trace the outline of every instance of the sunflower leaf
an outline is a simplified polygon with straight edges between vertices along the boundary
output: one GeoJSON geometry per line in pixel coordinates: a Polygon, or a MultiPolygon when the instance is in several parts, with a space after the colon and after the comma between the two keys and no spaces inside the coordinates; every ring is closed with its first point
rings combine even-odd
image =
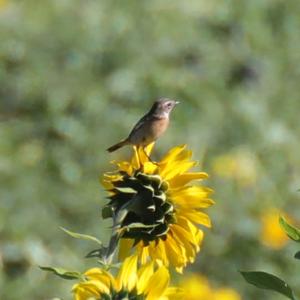
{"type": "Polygon", "coordinates": [[[259,288],[264,289],[275,291],[283,295],[292,300],[296,300],[296,299],[292,290],[287,283],[282,280],[279,278],[271,274],[264,272],[258,271],[248,272],[244,272],[240,271],[241,274],[247,282],[259,288]]]}
{"type": "Polygon", "coordinates": [[[82,274],[76,271],[69,271],[62,268],[58,268],[42,266],[39,266],[40,269],[44,271],[48,271],[53,273],[58,276],[64,279],[71,280],[78,279],[82,277],[82,274]]]}
{"type": "Polygon", "coordinates": [[[155,224],[148,225],[138,222],[134,223],[132,223],[123,227],[127,228],[125,229],[141,228],[152,228],[157,226],[159,225],[155,224]]]}
{"type": "Polygon", "coordinates": [[[62,227],[59,228],[69,235],[74,238],[85,240],[87,240],[95,242],[99,244],[100,245],[102,245],[102,242],[98,239],[95,237],[88,235],[77,233],[70,231],[62,227]]]}
{"type": "Polygon", "coordinates": [[[287,222],[285,218],[281,216],[279,219],[280,226],[282,227],[282,228],[291,239],[297,242],[300,242],[300,230],[287,222]]]}
{"type": "Polygon", "coordinates": [[[107,248],[103,247],[102,248],[96,249],[95,249],[91,251],[87,254],[86,254],[85,258],[97,258],[102,259],[104,255],[107,250],[107,248]]]}
{"type": "Polygon", "coordinates": [[[105,219],[113,217],[113,208],[109,205],[107,205],[103,207],[102,210],[102,218],[105,219]]]}
{"type": "Polygon", "coordinates": [[[294,256],[294,258],[299,259],[300,259],[300,251],[298,251],[294,256]]]}

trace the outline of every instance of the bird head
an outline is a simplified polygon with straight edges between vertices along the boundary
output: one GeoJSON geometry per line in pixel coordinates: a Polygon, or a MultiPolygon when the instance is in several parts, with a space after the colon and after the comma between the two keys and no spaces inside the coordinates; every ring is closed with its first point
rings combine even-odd
{"type": "Polygon", "coordinates": [[[158,98],[160,99],[156,100],[151,109],[151,112],[155,114],[156,115],[165,116],[169,116],[170,113],[177,104],[179,104],[179,102],[178,101],[167,98],[158,98]]]}

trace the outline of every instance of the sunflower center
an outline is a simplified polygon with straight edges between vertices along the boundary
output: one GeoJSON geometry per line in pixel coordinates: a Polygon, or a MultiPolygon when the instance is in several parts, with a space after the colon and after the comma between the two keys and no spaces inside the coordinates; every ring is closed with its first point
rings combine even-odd
{"type": "Polygon", "coordinates": [[[125,172],[119,173],[123,176],[121,180],[113,182],[114,187],[111,191],[113,195],[109,197],[110,201],[103,209],[102,213],[104,218],[113,217],[114,228],[121,229],[123,233],[122,237],[134,239],[136,243],[143,241],[146,245],[151,241],[159,239],[165,239],[167,233],[169,229],[169,225],[175,222],[174,207],[172,203],[167,196],[168,184],[158,175],[151,175],[136,171],[133,175],[129,175],[125,172]]]}

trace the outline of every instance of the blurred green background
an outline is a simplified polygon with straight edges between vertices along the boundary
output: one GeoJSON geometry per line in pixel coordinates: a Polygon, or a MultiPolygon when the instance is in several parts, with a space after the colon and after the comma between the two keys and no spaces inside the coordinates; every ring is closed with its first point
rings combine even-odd
{"type": "Polygon", "coordinates": [[[182,101],[172,115],[172,124],[163,139],[158,141],[154,155],[157,159],[172,146],[185,143],[194,151],[194,157],[200,160],[202,169],[211,175],[206,184],[215,189],[216,205],[208,210],[213,222],[213,230],[206,230],[206,237],[196,263],[186,270],[205,274],[214,286],[228,286],[237,290],[244,299],[284,299],[274,294],[257,290],[244,282],[237,270],[264,270],[282,276],[299,292],[299,264],[292,257],[297,248],[291,241],[278,249],[266,246],[260,239],[263,215],[274,207],[281,209],[300,222],[299,190],[300,185],[299,124],[300,98],[299,94],[300,74],[300,2],[292,0],[251,0],[131,1],[61,0],[25,1],[0,0],[0,95],[1,103],[0,126],[0,300],[71,298],[70,290],[72,283],[40,271],[37,265],[49,265],[84,270],[93,265],[93,261],[81,259],[94,245],[68,237],[58,227],[63,226],[71,230],[95,235],[106,241],[110,232],[109,223],[101,221],[100,210],[105,201],[105,194],[97,179],[104,172],[112,169],[109,160],[128,158],[131,152],[129,148],[109,155],[104,149],[126,135],[133,125],[158,96],[167,96],[182,101]]]}

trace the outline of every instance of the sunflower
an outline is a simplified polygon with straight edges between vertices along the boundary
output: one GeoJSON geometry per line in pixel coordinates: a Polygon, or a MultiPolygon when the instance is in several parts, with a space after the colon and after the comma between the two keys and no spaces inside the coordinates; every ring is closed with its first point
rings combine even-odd
{"type": "Polygon", "coordinates": [[[190,274],[181,280],[179,286],[181,286],[183,290],[184,296],[183,300],[241,300],[240,296],[233,288],[223,287],[215,289],[211,286],[210,282],[204,276],[197,274],[190,274]]]}
{"type": "Polygon", "coordinates": [[[200,181],[209,177],[206,173],[188,171],[198,163],[191,160],[192,152],[186,149],[185,145],[174,147],[164,156],[160,162],[153,162],[149,157],[154,144],[150,144],[145,151],[141,149],[135,149],[135,154],[130,161],[114,162],[118,168],[115,172],[106,173],[102,182],[109,194],[110,201],[102,210],[103,218],[113,218],[113,230],[120,238],[119,258],[122,260],[133,252],[137,253],[141,263],[145,264],[150,260],[155,260],[168,267],[170,265],[174,266],[179,273],[186,265],[193,262],[203,240],[203,231],[197,225],[211,226],[210,217],[200,210],[211,206],[214,202],[209,197],[212,190],[204,186],[191,184],[192,181],[200,181]]]}
{"type": "Polygon", "coordinates": [[[73,291],[75,300],[114,300],[118,299],[139,300],[155,300],[182,299],[182,293],[179,288],[169,287],[169,271],[163,266],[156,267],[154,262],[150,262],[146,264],[138,270],[137,265],[138,257],[136,255],[126,258],[116,277],[109,272],[99,268],[93,268],[84,273],[84,279],[80,282],[74,285],[72,291],[73,291]]]}
{"type": "Polygon", "coordinates": [[[288,220],[289,219],[291,218],[284,213],[284,212],[279,210],[275,208],[270,208],[263,213],[261,217],[261,224],[260,241],[267,246],[273,249],[280,249],[284,247],[287,243],[289,239],[285,232],[282,229],[278,221],[280,216],[281,215],[285,216],[288,220]]]}
{"type": "Polygon", "coordinates": [[[0,0],[0,11],[3,9],[5,9],[8,3],[7,4],[7,0],[0,0]]]}

